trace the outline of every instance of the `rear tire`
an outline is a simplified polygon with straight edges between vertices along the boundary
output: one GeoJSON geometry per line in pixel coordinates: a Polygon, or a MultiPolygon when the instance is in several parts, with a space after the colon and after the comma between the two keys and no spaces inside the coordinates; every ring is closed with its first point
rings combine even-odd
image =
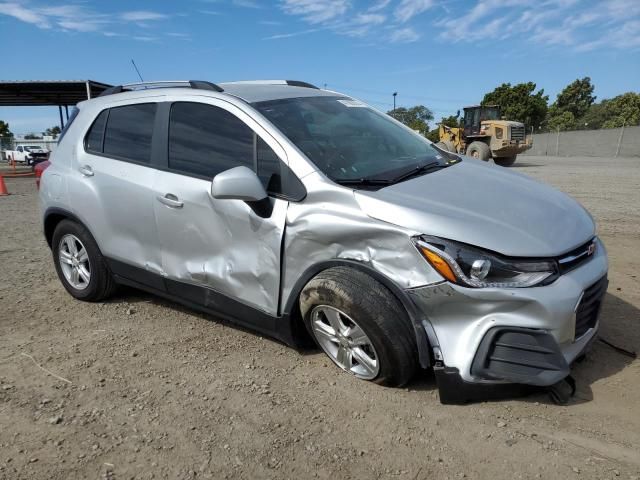
{"type": "Polygon", "coordinates": [[[390,386],[401,386],[410,381],[415,372],[417,364],[417,350],[414,330],[401,304],[388,289],[367,274],[348,267],[334,267],[321,272],[307,284],[300,296],[300,308],[306,326],[312,337],[335,364],[359,378],[390,386]],[[362,362],[358,361],[363,356],[359,345],[363,345],[369,358],[362,362]],[[352,352],[341,355],[341,349],[352,352]],[[355,338],[362,338],[361,342],[355,342],[355,338]],[[340,328],[334,327],[336,320],[340,328]]]}
{"type": "Polygon", "coordinates": [[[512,166],[515,162],[517,158],[517,156],[513,155],[515,156],[505,157],[500,157],[494,158],[494,162],[498,165],[505,167],[507,167],[512,166]]]}
{"type": "Polygon", "coordinates": [[[479,141],[474,141],[467,147],[466,154],[468,156],[479,159],[484,161],[488,161],[491,157],[491,151],[489,147],[486,143],[479,141]]]}
{"type": "Polygon", "coordinates": [[[55,228],[52,239],[52,250],[55,267],[58,275],[64,287],[74,298],[85,301],[97,302],[107,298],[115,291],[116,285],[101,253],[97,244],[88,230],[83,226],[71,220],[63,220],[55,228]],[[74,257],[73,253],[74,247],[77,252],[74,257]]]}

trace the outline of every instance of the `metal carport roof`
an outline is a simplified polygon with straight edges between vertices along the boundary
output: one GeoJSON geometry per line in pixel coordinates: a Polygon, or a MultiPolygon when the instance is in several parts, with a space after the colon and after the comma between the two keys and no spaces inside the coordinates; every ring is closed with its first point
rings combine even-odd
{"type": "Polygon", "coordinates": [[[17,106],[71,106],[81,101],[97,96],[112,85],[90,80],[73,80],[71,81],[0,81],[0,107],[17,106]]]}
{"type": "Polygon", "coordinates": [[[0,107],[31,106],[58,106],[60,121],[60,128],[64,129],[64,123],[62,107],[65,107],[66,119],[69,120],[68,106],[72,106],[82,101],[98,96],[111,85],[91,80],[49,81],[0,81],[0,107]]]}

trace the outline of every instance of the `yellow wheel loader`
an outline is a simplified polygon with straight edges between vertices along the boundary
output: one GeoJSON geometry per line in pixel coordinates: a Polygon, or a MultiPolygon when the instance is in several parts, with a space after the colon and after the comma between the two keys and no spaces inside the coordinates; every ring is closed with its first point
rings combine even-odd
{"type": "Polygon", "coordinates": [[[439,131],[439,142],[435,145],[443,150],[466,155],[486,161],[492,158],[496,164],[503,166],[510,166],[514,164],[518,154],[532,147],[532,136],[527,137],[524,123],[501,119],[501,109],[498,105],[465,106],[463,125],[459,127],[450,127],[440,124],[439,131]]]}

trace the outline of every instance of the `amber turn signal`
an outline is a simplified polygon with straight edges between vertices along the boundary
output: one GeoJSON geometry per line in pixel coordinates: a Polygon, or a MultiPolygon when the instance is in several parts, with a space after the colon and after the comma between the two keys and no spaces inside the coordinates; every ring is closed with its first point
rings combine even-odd
{"type": "Polygon", "coordinates": [[[434,252],[421,245],[420,244],[419,248],[421,252],[432,266],[446,279],[456,284],[456,277],[454,273],[449,265],[444,259],[434,252]]]}

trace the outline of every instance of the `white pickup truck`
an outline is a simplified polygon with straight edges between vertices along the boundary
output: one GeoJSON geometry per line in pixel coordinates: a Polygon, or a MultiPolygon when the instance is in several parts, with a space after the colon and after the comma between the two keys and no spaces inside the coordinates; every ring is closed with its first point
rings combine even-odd
{"type": "Polygon", "coordinates": [[[28,165],[34,165],[48,159],[50,151],[40,146],[17,145],[15,150],[7,150],[5,153],[8,160],[12,159],[16,162],[25,163],[28,165]]]}

